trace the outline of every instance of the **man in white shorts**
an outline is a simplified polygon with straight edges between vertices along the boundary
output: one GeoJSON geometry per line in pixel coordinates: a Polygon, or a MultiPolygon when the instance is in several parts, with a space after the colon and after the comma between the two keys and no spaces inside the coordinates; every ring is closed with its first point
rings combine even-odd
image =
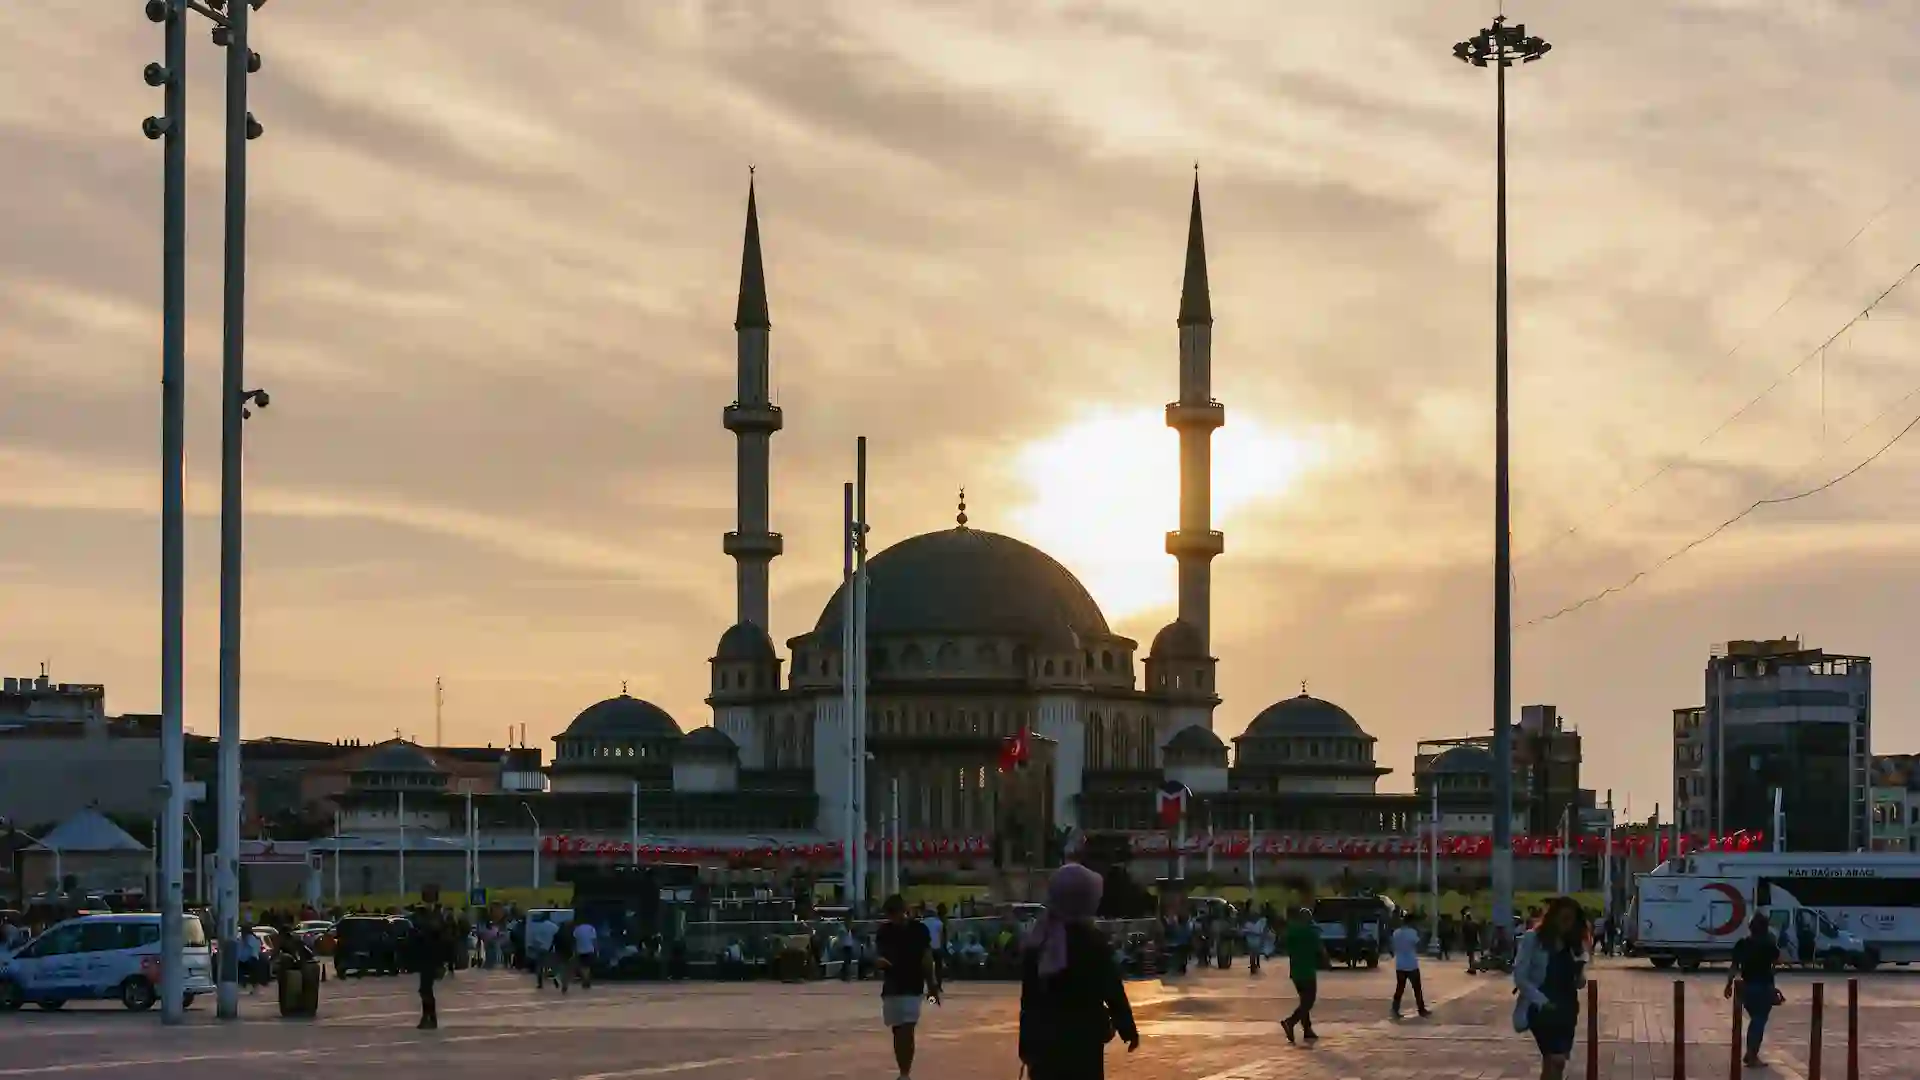
{"type": "Polygon", "coordinates": [[[882,905],[886,918],[876,933],[877,967],[882,976],[883,1023],[891,1030],[896,1061],[901,1080],[910,1080],[915,1050],[915,1031],[921,1015],[923,1001],[940,1002],[939,978],[934,962],[931,933],[923,923],[909,918],[903,897],[893,894],[882,905]]]}

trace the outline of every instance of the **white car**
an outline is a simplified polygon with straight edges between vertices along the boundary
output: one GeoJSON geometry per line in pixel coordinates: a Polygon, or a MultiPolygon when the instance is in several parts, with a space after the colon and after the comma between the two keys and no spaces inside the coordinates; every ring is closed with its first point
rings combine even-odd
{"type": "MultiPolygon", "coordinates": [[[[0,1011],[13,1011],[30,1002],[48,1010],[58,1009],[70,1000],[119,1000],[131,1011],[150,1009],[159,997],[161,915],[147,913],[86,915],[58,923],[0,962],[0,1011]]],[[[213,992],[211,954],[204,928],[196,916],[183,916],[184,1004],[190,1005],[196,996],[213,992]]]]}

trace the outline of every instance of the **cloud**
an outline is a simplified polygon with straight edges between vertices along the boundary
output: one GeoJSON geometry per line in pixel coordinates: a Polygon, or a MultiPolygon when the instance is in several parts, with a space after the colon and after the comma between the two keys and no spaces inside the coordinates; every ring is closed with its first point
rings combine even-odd
{"type": "MultiPolygon", "coordinates": [[[[1192,163],[1201,162],[1216,315],[1215,386],[1235,425],[1320,439],[1317,467],[1241,506],[1217,572],[1226,733],[1304,678],[1350,707],[1398,754],[1420,735],[1486,724],[1492,446],[1492,86],[1448,52],[1487,17],[1479,6],[1406,1],[1314,8],[1221,0],[1205,16],[1149,2],[601,3],[544,13],[442,0],[267,7],[255,27],[267,63],[250,90],[268,134],[250,150],[248,383],[271,388],[275,405],[249,424],[249,722],[290,733],[375,735],[416,721],[435,673],[464,688],[452,730],[477,738],[523,720],[537,737],[628,678],[690,725],[702,718],[706,650],[730,618],[733,445],[717,414],[733,393],[732,313],[748,164],[756,165],[784,430],[773,440],[776,639],[810,620],[836,581],[839,496],[857,434],[872,439],[878,539],[944,527],[963,483],[979,527],[1011,529],[1037,512],[1021,456],[1088,413],[1153,411],[1175,394],[1175,312],[1192,163]]],[[[1704,447],[1698,437],[1786,370],[1910,263],[1920,149],[1883,120],[1920,106],[1909,28],[1886,5],[1689,0],[1658,35],[1617,5],[1508,5],[1557,44],[1547,61],[1513,73],[1512,162],[1515,529],[1523,550],[1580,522],[1579,534],[1519,570],[1525,610],[1628,575],[1765,491],[1846,465],[1885,428],[1841,442],[1912,388],[1907,294],[1704,447]],[[1608,503],[1675,457],[1685,463],[1612,511],[1608,503]]],[[[137,129],[159,98],[136,77],[160,46],[150,23],[102,9],[18,26],[19,79],[0,106],[13,197],[0,207],[0,517],[11,611],[0,650],[109,682],[124,707],[151,707],[159,337],[159,152],[137,129]]],[[[1708,643],[1791,623],[1843,649],[1896,651],[1905,638],[1875,599],[1910,591],[1901,451],[1811,504],[1756,518],[1628,594],[1528,638],[1520,690],[1655,743],[1708,643]],[[1594,656],[1646,675],[1641,686],[1595,670],[1594,656]]],[[[211,632],[220,347],[221,53],[196,33],[190,44],[188,416],[196,641],[211,632]]],[[[1593,763],[1652,801],[1665,774],[1610,748],[1593,763]]],[[[1140,575],[1173,575],[1154,534],[1114,538],[1140,575]]],[[[211,702],[211,651],[198,649],[188,694],[197,715],[211,702]]],[[[1147,638],[1164,611],[1141,610],[1125,631],[1147,638]]]]}

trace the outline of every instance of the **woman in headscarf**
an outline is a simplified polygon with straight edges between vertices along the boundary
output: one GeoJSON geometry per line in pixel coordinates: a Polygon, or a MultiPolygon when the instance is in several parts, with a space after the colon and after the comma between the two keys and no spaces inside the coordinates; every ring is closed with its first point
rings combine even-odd
{"type": "Polygon", "coordinates": [[[1130,1052],[1138,1048],[1139,1037],[1109,941],[1093,923],[1104,885],[1101,876],[1079,864],[1068,864],[1055,871],[1049,883],[1047,907],[1030,934],[1023,948],[1019,1054],[1034,1080],[1104,1080],[1104,1046],[1118,1034],[1130,1052]]]}

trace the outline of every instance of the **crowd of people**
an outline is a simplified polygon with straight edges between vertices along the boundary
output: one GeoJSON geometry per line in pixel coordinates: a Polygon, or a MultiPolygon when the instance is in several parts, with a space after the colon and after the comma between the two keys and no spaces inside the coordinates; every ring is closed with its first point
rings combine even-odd
{"type": "MultiPolygon", "coordinates": [[[[1163,949],[1174,972],[1191,962],[1225,968],[1239,951],[1256,977],[1266,957],[1284,958],[1297,1000],[1280,1025],[1288,1042],[1317,1040],[1313,1022],[1320,972],[1334,964],[1310,909],[1294,908],[1282,916],[1271,904],[1242,912],[1217,904],[1200,904],[1192,914],[1163,919],[1157,941],[1132,942],[1109,935],[1095,923],[1104,880],[1087,867],[1071,864],[1053,872],[1044,909],[1028,922],[1006,909],[988,929],[973,925],[957,935],[945,905],[910,910],[902,896],[888,897],[883,921],[866,934],[841,934],[845,978],[879,977],[883,1010],[901,1080],[910,1080],[923,1005],[939,1004],[945,978],[989,969],[1021,980],[1019,1056],[1034,1080],[1101,1080],[1106,1045],[1117,1039],[1131,1052],[1139,1043],[1123,980],[1143,967],[1136,949],[1163,949]]],[[[462,967],[515,967],[531,972],[536,987],[589,988],[609,936],[599,926],[564,911],[522,912],[512,905],[475,914],[449,909],[431,894],[410,910],[272,910],[242,919],[238,965],[244,984],[266,984],[275,963],[316,959],[299,925],[357,915],[404,916],[406,968],[418,975],[422,1030],[437,1028],[436,982],[462,967]],[[275,942],[276,954],[269,957],[262,937],[275,942]]],[[[1541,1080],[1563,1080],[1576,1041],[1586,963],[1620,948],[1616,925],[1608,918],[1595,923],[1573,898],[1561,897],[1526,912],[1520,935],[1502,934],[1464,909],[1457,920],[1444,916],[1430,933],[1418,912],[1402,912],[1385,936],[1395,975],[1389,1014],[1400,1019],[1409,990],[1418,1016],[1430,1016],[1421,975],[1422,956],[1444,961],[1463,951],[1469,970],[1510,967],[1514,991],[1513,1029],[1531,1036],[1541,1058],[1541,1080]]],[[[1756,915],[1734,955],[1724,992],[1748,1014],[1745,1063],[1756,1066],[1771,1011],[1785,1000],[1773,976],[1784,957],[1764,915],[1756,915]]],[[[17,950],[34,932],[21,919],[0,919],[0,947],[17,950]]],[[[816,935],[811,960],[819,966],[827,954],[816,935]]]]}

